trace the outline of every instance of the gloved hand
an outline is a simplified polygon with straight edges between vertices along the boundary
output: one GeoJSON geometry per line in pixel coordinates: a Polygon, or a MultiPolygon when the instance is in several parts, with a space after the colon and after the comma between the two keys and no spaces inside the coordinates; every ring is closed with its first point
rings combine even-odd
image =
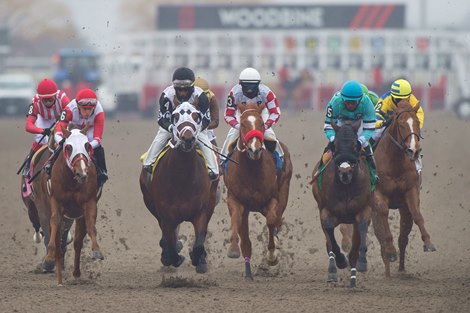
{"type": "Polygon", "coordinates": [[[62,138],[58,145],[58,147],[62,148],[64,144],[66,139],[64,138],[62,138]]]}
{"type": "Polygon", "coordinates": [[[392,120],[390,119],[388,120],[387,120],[383,122],[382,123],[382,127],[388,127],[391,123],[392,120]]]}
{"type": "Polygon", "coordinates": [[[51,132],[51,129],[47,128],[43,129],[43,130],[41,134],[45,136],[50,136],[51,132]]]}

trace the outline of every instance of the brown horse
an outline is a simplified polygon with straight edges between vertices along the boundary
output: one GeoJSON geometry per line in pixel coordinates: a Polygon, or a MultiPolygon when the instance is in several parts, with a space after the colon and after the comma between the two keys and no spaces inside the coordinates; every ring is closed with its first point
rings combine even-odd
{"type": "MultiPolygon", "coordinates": [[[[356,287],[356,271],[363,272],[367,271],[366,246],[366,239],[373,203],[373,193],[369,173],[363,157],[359,157],[361,149],[357,143],[357,131],[361,124],[360,120],[352,124],[346,123],[340,127],[333,123],[332,124],[336,134],[334,143],[335,151],[332,161],[327,164],[320,179],[313,183],[313,194],[318,206],[320,213],[321,226],[326,237],[326,249],[329,256],[328,277],[328,282],[337,282],[337,266],[341,269],[346,268],[348,264],[335,239],[334,230],[340,223],[353,224],[353,240],[351,249],[348,255],[349,262],[351,269],[350,287],[356,287]]],[[[319,164],[317,164],[313,173],[317,171],[319,164]]]]}
{"type": "MultiPolygon", "coordinates": [[[[92,259],[104,259],[97,242],[96,220],[97,216],[97,200],[98,202],[96,171],[91,157],[92,153],[92,148],[87,138],[86,134],[88,126],[81,131],[77,129],[71,130],[63,129],[65,140],[51,171],[51,178],[43,170],[32,184],[33,192],[27,201],[35,206],[41,227],[45,233],[45,243],[47,247],[47,254],[42,265],[46,271],[55,268],[58,285],[62,285],[62,270],[66,245],[67,232],[74,220],[76,221],[74,241],[74,248],[75,252],[73,277],[80,278],[80,256],[84,238],[87,233],[92,240],[92,259]]],[[[48,159],[50,152],[44,152],[40,157],[36,167],[41,168],[48,159]]]]}
{"type": "Polygon", "coordinates": [[[372,217],[375,233],[381,246],[381,252],[385,268],[385,276],[390,278],[390,262],[397,260],[397,253],[393,244],[393,240],[388,221],[389,208],[398,208],[400,215],[400,234],[398,240],[400,254],[399,271],[404,271],[405,250],[408,243],[408,237],[414,222],[418,225],[424,244],[424,252],[436,250],[424,225],[424,218],[420,212],[419,179],[416,169],[415,161],[421,153],[419,120],[416,113],[420,105],[412,107],[408,100],[401,100],[394,109],[394,114],[390,126],[384,133],[376,148],[375,155],[377,162],[377,170],[380,180],[375,193],[376,203],[376,208],[372,217]]]}
{"type": "Polygon", "coordinates": [[[178,267],[184,262],[184,257],[178,254],[181,247],[177,247],[177,229],[179,224],[185,221],[193,223],[195,234],[195,241],[190,256],[193,264],[196,268],[196,272],[201,273],[207,272],[206,252],[204,247],[208,224],[213,213],[215,205],[218,180],[211,182],[208,176],[205,161],[196,149],[196,142],[201,126],[202,119],[201,114],[194,106],[187,102],[183,102],[172,112],[172,118],[174,130],[169,150],[160,159],[152,176],[149,180],[149,174],[143,168],[140,177],[140,185],[146,207],[158,220],[162,233],[160,244],[162,250],[161,259],[162,265],[178,267]]]}
{"type": "Polygon", "coordinates": [[[275,265],[278,261],[278,252],[275,245],[275,239],[282,224],[282,216],[288,202],[289,187],[293,169],[288,149],[284,144],[280,143],[284,152],[284,164],[281,172],[276,175],[276,169],[272,153],[266,150],[264,144],[264,124],[261,113],[265,106],[263,103],[260,107],[256,104],[238,105],[240,112],[240,136],[231,158],[240,164],[230,163],[224,176],[224,181],[228,191],[227,198],[228,207],[231,218],[231,227],[232,231],[228,256],[232,258],[240,257],[239,236],[241,240],[240,246],[245,262],[245,277],[252,280],[251,264],[251,242],[249,238],[249,230],[248,217],[250,212],[259,212],[265,216],[269,233],[268,251],[266,257],[269,265],[275,265]]]}

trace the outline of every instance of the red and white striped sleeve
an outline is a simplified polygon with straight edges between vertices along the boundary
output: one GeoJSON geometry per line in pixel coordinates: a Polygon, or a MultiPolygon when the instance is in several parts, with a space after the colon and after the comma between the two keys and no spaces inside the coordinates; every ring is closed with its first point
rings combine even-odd
{"type": "Polygon", "coordinates": [[[104,130],[104,123],[105,117],[104,112],[101,112],[96,115],[94,119],[93,130],[93,139],[90,143],[93,148],[94,149],[102,144],[101,143],[101,142],[104,130]]]}
{"type": "Polygon", "coordinates": [[[225,121],[232,127],[237,128],[238,122],[236,118],[236,113],[237,107],[235,102],[235,98],[232,90],[230,92],[227,98],[226,109],[225,107],[224,117],[225,121]]]}
{"type": "Polygon", "coordinates": [[[265,123],[265,129],[269,128],[280,119],[280,111],[278,101],[275,95],[272,91],[269,91],[266,97],[266,106],[268,110],[269,114],[269,116],[265,123]]]}

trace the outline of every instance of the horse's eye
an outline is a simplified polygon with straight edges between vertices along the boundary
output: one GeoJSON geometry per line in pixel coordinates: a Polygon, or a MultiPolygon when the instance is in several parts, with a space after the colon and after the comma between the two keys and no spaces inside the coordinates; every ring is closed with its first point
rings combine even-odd
{"type": "Polygon", "coordinates": [[[71,155],[73,151],[73,147],[70,145],[66,145],[65,148],[66,153],[69,155],[71,155]]]}
{"type": "Polygon", "coordinates": [[[174,123],[178,122],[179,118],[180,118],[180,114],[179,113],[175,113],[171,115],[171,120],[172,124],[176,124],[174,123]]]}
{"type": "Polygon", "coordinates": [[[192,117],[194,121],[198,124],[201,122],[201,115],[199,113],[195,112],[193,114],[192,112],[192,117]]]}
{"type": "Polygon", "coordinates": [[[86,151],[90,154],[92,153],[93,149],[90,143],[88,141],[85,145],[85,147],[86,151]]]}

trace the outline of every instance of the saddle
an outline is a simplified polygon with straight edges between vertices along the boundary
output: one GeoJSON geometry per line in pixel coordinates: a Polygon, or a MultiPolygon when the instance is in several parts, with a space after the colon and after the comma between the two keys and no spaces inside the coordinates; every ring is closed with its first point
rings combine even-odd
{"type": "MultiPolygon", "coordinates": [[[[157,166],[161,158],[168,152],[171,147],[168,143],[164,148],[157,156],[152,168],[152,176],[157,166]]],[[[197,146],[196,151],[204,160],[206,167],[207,168],[208,168],[207,161],[203,153],[197,146]]],[[[140,156],[140,161],[142,164],[147,155],[147,151],[140,156]]]]}

